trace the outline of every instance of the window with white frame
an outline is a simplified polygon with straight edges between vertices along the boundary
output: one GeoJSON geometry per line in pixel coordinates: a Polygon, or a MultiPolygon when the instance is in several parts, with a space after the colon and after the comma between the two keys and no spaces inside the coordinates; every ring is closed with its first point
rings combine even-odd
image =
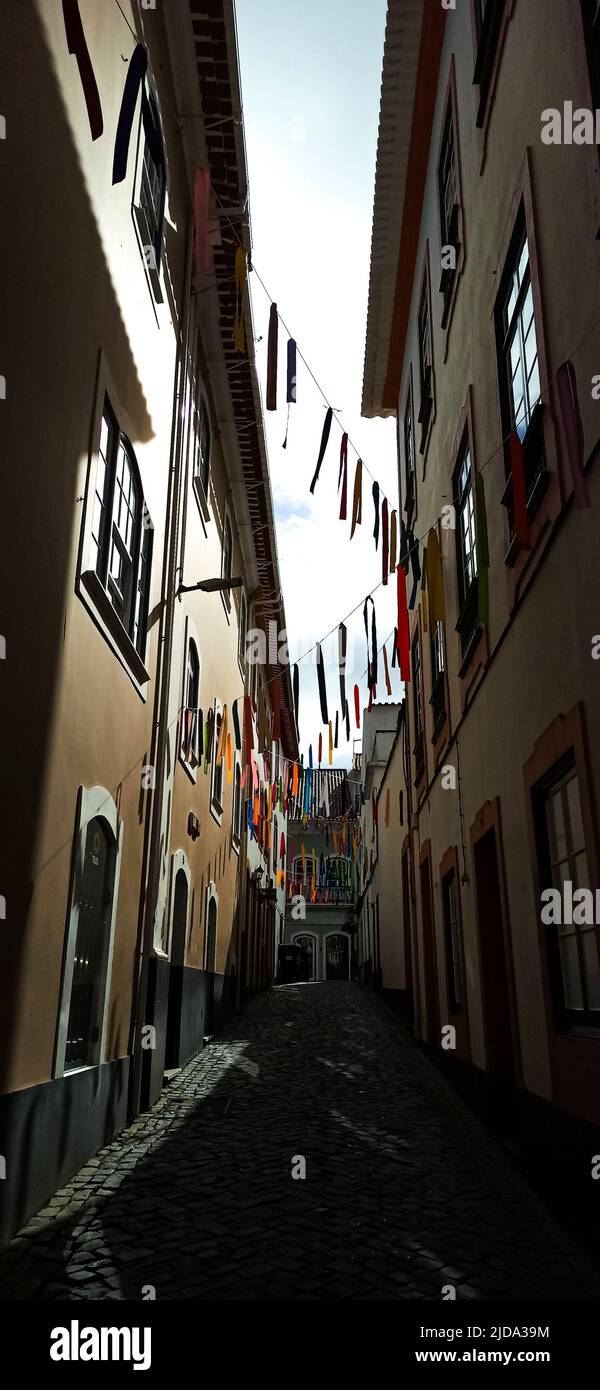
{"type": "Polygon", "coordinates": [[[504,419],[505,433],[515,430],[522,441],[525,437],[536,405],[540,400],[540,383],[538,350],[530,269],[528,240],[522,215],[517,226],[517,232],[504,274],[502,302],[497,320],[499,331],[498,349],[502,375],[501,394],[504,404],[504,419]]]}
{"type": "Polygon", "coordinates": [[[136,651],[143,658],[145,648],[150,580],[153,528],[144,500],[137,462],[130,442],[119,429],[115,415],[106,397],[102,415],[93,507],[90,546],[94,569],[136,651]]]}
{"type": "Polygon", "coordinates": [[[214,727],[212,769],[211,804],[211,810],[220,823],[223,807],[223,766],[224,758],[218,761],[217,753],[222,724],[222,710],[220,705],[215,702],[214,713],[214,727]]]}

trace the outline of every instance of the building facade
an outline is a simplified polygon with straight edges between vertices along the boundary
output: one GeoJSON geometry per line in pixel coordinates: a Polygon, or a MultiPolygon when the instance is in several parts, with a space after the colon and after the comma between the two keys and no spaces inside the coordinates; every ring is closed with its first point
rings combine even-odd
{"type": "MultiPolygon", "coordinates": [[[[235,253],[250,250],[247,182],[233,4],[224,0],[205,14],[187,0],[156,8],[81,0],[76,9],[39,1],[5,15],[5,181],[20,224],[4,222],[2,264],[6,335],[2,410],[4,473],[2,661],[6,827],[3,873],[1,1150],[4,1160],[2,1233],[5,1238],[93,1153],[160,1092],[165,1070],[181,1064],[237,1004],[246,927],[243,913],[249,849],[250,740],[258,777],[283,754],[298,755],[288,669],[247,655],[246,633],[272,620],[285,629],[247,282],[236,291],[235,253]],[[209,170],[212,266],[200,265],[194,215],[197,169],[209,170]],[[10,578],[19,567],[19,604],[10,578]],[[48,147],[39,160],[40,130],[48,147]]],[[[273,978],[271,967],[249,977],[253,989],[273,978]]]]}
{"type": "Polygon", "coordinates": [[[599,497],[598,314],[600,171],[598,146],[577,139],[547,144],[548,111],[599,106],[600,38],[593,4],[568,0],[551,8],[532,0],[470,0],[453,8],[421,0],[404,0],[388,8],[375,197],[362,413],[397,416],[400,510],[411,542],[442,558],[409,614],[410,678],[406,684],[406,723],[409,753],[408,818],[395,834],[407,877],[400,886],[403,938],[411,941],[416,1034],[449,1059],[471,1086],[511,1096],[528,1131],[546,1136],[553,1125],[584,1136],[579,1158],[585,1164],[592,1128],[600,1124],[600,1016],[599,919],[588,904],[571,911],[569,893],[598,889],[598,789],[600,782],[596,592],[599,568],[595,526],[599,497]],[[561,903],[553,913],[543,906],[551,889],[561,903]],[[563,228],[568,208],[568,251],[563,228]]]}
{"type": "Polygon", "coordinates": [[[289,807],[287,897],[284,942],[302,947],[306,960],[305,978],[314,981],[350,979],[356,973],[355,906],[358,882],[359,828],[359,784],[356,772],[339,769],[303,770],[297,797],[289,807]]]}

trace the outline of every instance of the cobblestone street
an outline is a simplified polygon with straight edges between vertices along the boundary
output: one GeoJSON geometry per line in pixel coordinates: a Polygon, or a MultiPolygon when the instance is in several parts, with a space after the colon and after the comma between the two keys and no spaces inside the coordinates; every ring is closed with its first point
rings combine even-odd
{"type": "Polygon", "coordinates": [[[156,1106],[88,1163],[13,1242],[0,1259],[0,1290],[3,1298],[143,1299],[155,1292],[156,1299],[441,1299],[443,1285],[455,1285],[458,1299],[598,1299],[599,1282],[589,1263],[553,1221],[503,1153],[459,1101],[422,1053],[410,1044],[389,1011],[354,984],[283,986],[261,996],[208,1048],[181,1071],[156,1106]],[[293,1156],[306,1158],[306,1180],[292,1178],[293,1156]]]}

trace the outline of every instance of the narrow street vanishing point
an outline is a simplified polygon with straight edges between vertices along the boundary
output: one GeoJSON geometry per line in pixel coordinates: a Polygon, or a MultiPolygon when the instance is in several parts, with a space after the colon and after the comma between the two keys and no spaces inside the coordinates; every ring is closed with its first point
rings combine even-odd
{"type": "Polygon", "coordinates": [[[437,1299],[455,1296],[459,1299],[598,1299],[600,1283],[589,1262],[559,1229],[517,1171],[380,1001],[352,982],[283,985],[261,995],[208,1047],[179,1072],[158,1103],[85,1165],[6,1249],[0,1263],[0,1294],[16,1299],[437,1299]]]}

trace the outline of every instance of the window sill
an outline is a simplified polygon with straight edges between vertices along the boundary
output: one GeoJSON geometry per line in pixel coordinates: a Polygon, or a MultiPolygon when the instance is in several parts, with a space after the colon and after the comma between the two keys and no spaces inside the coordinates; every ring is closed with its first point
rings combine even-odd
{"type": "Polygon", "coordinates": [[[106,591],[96,573],[88,570],[80,574],[77,587],[79,596],[95,621],[106,640],[123,665],[139,694],[146,700],[148,694],[144,688],[150,680],[150,674],[115,611],[106,591]]]}

